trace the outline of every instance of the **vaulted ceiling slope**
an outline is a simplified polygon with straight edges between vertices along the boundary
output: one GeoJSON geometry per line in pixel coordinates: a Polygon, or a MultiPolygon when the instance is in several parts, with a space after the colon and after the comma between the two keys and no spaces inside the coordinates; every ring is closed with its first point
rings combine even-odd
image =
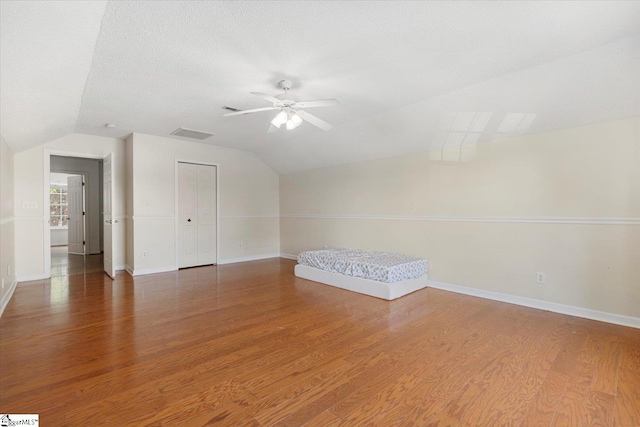
{"type": "Polygon", "coordinates": [[[492,138],[586,124],[640,115],[640,2],[369,2],[255,1],[251,2],[133,1],[1,1],[0,87],[0,134],[16,152],[73,132],[118,137],[137,132],[168,137],[179,126],[216,134],[204,143],[254,151],[279,173],[283,173],[412,152],[472,144],[492,138]],[[328,133],[306,123],[292,131],[266,132],[274,112],[222,118],[224,104],[246,110],[270,105],[248,92],[280,93],[277,83],[284,78],[294,81],[292,92],[301,99],[340,98],[342,106],[313,109],[313,113],[336,126],[328,133]],[[117,128],[104,128],[105,123],[117,124],[117,128]]]}

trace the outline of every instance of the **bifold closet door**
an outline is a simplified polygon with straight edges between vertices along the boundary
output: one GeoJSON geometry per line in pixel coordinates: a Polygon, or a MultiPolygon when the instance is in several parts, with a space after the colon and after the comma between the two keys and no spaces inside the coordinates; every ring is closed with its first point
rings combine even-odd
{"type": "Polygon", "coordinates": [[[216,225],[217,221],[216,214],[216,166],[179,162],[178,167],[178,234],[179,244],[178,267],[181,268],[213,264],[217,262],[216,246],[217,234],[216,225]]]}

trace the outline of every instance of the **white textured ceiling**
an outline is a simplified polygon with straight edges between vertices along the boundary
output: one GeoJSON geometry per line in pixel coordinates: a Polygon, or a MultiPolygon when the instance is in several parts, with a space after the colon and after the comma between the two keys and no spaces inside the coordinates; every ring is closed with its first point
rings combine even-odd
{"type": "Polygon", "coordinates": [[[1,1],[0,134],[17,152],[71,132],[123,137],[134,131],[168,137],[178,126],[216,134],[207,143],[254,151],[279,173],[477,142],[493,138],[598,122],[640,115],[640,2],[316,2],[306,1],[264,2],[184,1],[32,2],[1,1]],[[336,127],[326,133],[306,123],[295,130],[266,134],[273,112],[222,118],[224,104],[246,110],[270,105],[249,94],[250,90],[278,94],[277,82],[286,77],[295,83],[291,91],[301,99],[340,98],[342,106],[309,110],[336,127]],[[105,122],[118,124],[116,129],[104,128],[105,122]]]}

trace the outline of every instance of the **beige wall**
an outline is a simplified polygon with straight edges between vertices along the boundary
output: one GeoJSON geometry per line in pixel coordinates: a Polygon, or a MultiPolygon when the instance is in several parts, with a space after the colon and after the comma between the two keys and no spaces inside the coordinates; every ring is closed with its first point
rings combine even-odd
{"type": "Polygon", "coordinates": [[[278,256],[279,252],[279,176],[254,154],[249,152],[200,143],[135,133],[126,149],[131,151],[130,173],[132,177],[130,189],[132,208],[133,253],[129,258],[134,264],[129,266],[134,273],[176,269],[175,201],[176,189],[176,160],[217,164],[219,185],[219,248],[218,261],[222,263],[254,258],[278,256]],[[143,259],[142,252],[148,255],[143,259]]]}
{"type": "Polygon", "coordinates": [[[0,279],[1,283],[0,290],[0,315],[10,296],[10,292],[16,279],[15,272],[15,233],[14,210],[14,180],[13,176],[14,166],[14,154],[9,146],[5,143],[4,139],[0,138],[0,279]]]}
{"type": "Polygon", "coordinates": [[[444,283],[622,315],[640,318],[640,207],[640,119],[630,119],[512,138],[465,147],[461,157],[456,150],[415,154],[280,176],[281,253],[294,255],[303,250],[319,248],[323,245],[394,251],[427,258],[430,264],[430,279],[444,283]],[[536,285],[535,280],[537,271],[546,273],[546,285],[536,285]],[[444,159],[466,159],[462,161],[441,161],[444,159]]]}
{"type": "MultiPolygon", "coordinates": [[[[16,153],[14,166],[16,234],[15,246],[16,256],[16,275],[20,281],[34,280],[46,276],[45,269],[46,257],[50,248],[46,245],[45,230],[48,217],[45,213],[44,199],[45,189],[44,171],[47,157],[51,154],[74,157],[83,155],[102,158],[110,153],[114,153],[114,164],[115,168],[114,181],[115,187],[113,204],[116,218],[124,219],[125,199],[125,145],[123,140],[79,134],[71,134],[25,151],[16,153]],[[24,203],[35,203],[36,209],[24,208],[24,203]]],[[[123,223],[116,231],[114,243],[114,263],[124,269],[125,259],[125,228],[123,223]]]]}

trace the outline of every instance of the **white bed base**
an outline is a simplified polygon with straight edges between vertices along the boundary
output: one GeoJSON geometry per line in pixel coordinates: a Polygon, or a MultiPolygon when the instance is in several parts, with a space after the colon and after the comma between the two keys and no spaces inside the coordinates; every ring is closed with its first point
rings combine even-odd
{"type": "Polygon", "coordinates": [[[387,283],[356,277],[348,276],[338,273],[330,272],[305,265],[297,264],[295,267],[295,275],[301,278],[364,294],[387,300],[392,300],[424,288],[428,286],[428,275],[426,274],[420,278],[412,279],[391,283],[387,283]]]}

